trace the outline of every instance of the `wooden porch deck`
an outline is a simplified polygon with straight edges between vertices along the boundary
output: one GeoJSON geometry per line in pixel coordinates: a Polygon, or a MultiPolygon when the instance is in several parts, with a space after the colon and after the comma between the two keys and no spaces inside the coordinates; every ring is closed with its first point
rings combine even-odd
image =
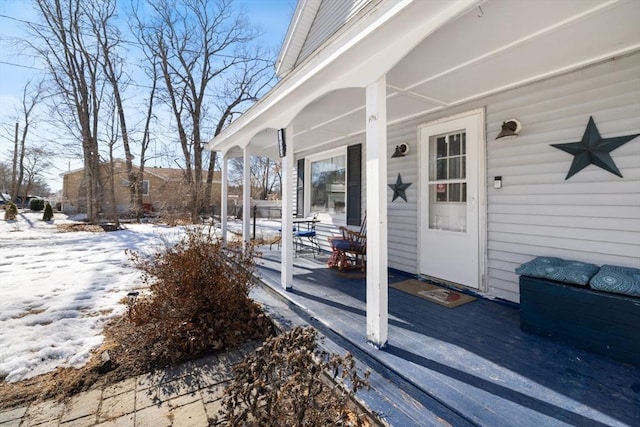
{"type": "MultiPolygon", "coordinates": [[[[640,426],[640,369],[520,331],[518,305],[480,299],[452,310],[389,287],[389,343],[383,350],[376,349],[366,342],[365,280],[339,277],[334,270],[326,268],[326,255],[316,258],[303,256],[294,258],[294,289],[286,292],[280,286],[280,251],[269,251],[267,246],[259,262],[259,275],[263,282],[288,301],[289,306],[306,313],[312,323],[343,343],[342,347],[348,350],[401,391],[397,396],[385,396],[392,402],[391,406],[417,425],[444,425],[443,420],[452,425],[523,426],[573,425],[580,426],[640,426]]],[[[390,283],[408,278],[390,271],[390,283]]]]}

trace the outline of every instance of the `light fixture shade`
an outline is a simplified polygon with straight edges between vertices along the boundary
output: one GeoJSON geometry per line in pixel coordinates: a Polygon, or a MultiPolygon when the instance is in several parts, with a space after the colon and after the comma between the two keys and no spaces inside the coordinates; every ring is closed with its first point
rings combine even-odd
{"type": "Polygon", "coordinates": [[[497,140],[501,139],[512,138],[518,135],[521,129],[521,123],[516,119],[509,119],[502,124],[501,132],[497,135],[495,139],[497,140]]]}
{"type": "Polygon", "coordinates": [[[396,146],[393,155],[390,157],[394,158],[403,157],[408,153],[409,149],[409,148],[408,144],[404,143],[401,144],[396,146]]]}

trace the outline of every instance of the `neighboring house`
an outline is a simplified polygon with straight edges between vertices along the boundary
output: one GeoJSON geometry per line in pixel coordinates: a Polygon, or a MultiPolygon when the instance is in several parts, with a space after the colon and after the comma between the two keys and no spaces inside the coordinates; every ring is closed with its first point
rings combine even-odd
{"type": "MultiPolygon", "coordinates": [[[[640,79],[640,1],[569,0],[549,1],[299,0],[276,66],[281,81],[264,97],[208,144],[210,149],[224,153],[223,170],[228,157],[239,155],[283,155],[283,211],[305,216],[320,211],[319,232],[328,235],[344,224],[356,226],[367,211],[367,338],[377,346],[387,343],[387,267],[468,287],[491,297],[519,302],[519,287],[514,268],[540,254],[601,264],[640,267],[640,137],[640,79]],[[598,153],[588,144],[555,147],[551,144],[579,143],[599,134],[603,138],[628,137],[598,153]],[[517,137],[497,138],[511,120],[517,137]]],[[[291,237],[283,235],[282,286],[293,287],[291,237]]],[[[290,229],[292,217],[284,215],[282,229],[290,229]]],[[[249,225],[245,221],[244,235],[249,237],[249,225]]]]}
{"type": "MultiPolygon", "coordinates": [[[[144,210],[157,212],[168,211],[185,211],[190,199],[189,192],[184,180],[184,170],[180,169],[153,167],[145,167],[142,188],[144,210]]],[[[84,180],[84,169],[79,169],[62,174],[63,180],[62,211],[66,213],[86,212],[86,204],[84,180]]],[[[127,174],[125,162],[117,159],[114,163],[114,172],[115,194],[117,211],[122,213],[130,210],[130,185],[127,174]]],[[[109,164],[102,164],[100,171],[100,181],[103,194],[101,212],[107,216],[112,211],[110,169],[109,164]]],[[[220,200],[220,172],[215,172],[210,206],[218,207],[215,212],[219,212],[220,200]]],[[[138,167],[134,165],[134,171],[139,171],[138,167]]]]}

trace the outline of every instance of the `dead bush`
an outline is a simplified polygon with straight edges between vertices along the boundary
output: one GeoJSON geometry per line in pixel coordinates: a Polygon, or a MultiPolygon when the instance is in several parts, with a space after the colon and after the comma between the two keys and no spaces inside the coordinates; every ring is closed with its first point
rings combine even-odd
{"type": "Polygon", "coordinates": [[[249,340],[263,339],[271,333],[271,325],[259,306],[248,297],[252,285],[255,268],[252,249],[237,247],[232,250],[224,249],[221,241],[215,238],[211,232],[204,231],[197,226],[189,230],[181,241],[174,246],[160,249],[149,258],[134,252],[129,253],[130,258],[143,273],[143,281],[149,286],[150,296],[140,296],[130,310],[128,317],[136,326],[138,339],[143,341],[141,347],[150,351],[155,367],[186,360],[214,351],[236,346],[249,340]]]}
{"type": "Polygon", "coordinates": [[[222,422],[229,426],[328,426],[365,425],[363,415],[349,406],[355,393],[363,387],[368,387],[368,371],[361,377],[357,372],[354,358],[349,354],[343,356],[317,351],[316,331],[310,327],[304,328],[299,327],[278,336],[268,338],[262,347],[258,348],[234,368],[234,379],[225,390],[219,419],[213,422],[222,422]]]}

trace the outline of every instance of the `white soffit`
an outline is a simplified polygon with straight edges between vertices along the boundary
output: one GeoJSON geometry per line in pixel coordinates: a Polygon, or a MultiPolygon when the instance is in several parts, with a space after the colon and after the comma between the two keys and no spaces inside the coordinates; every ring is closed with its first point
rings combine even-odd
{"type": "Polygon", "coordinates": [[[640,1],[606,2],[585,0],[572,2],[491,2],[482,5],[483,15],[470,13],[429,37],[389,73],[388,82],[416,94],[454,104],[537,80],[640,48],[640,32],[637,18],[640,14],[640,1]],[[542,3],[554,9],[552,15],[547,8],[541,8],[542,3]]]}
{"type": "MultiPolygon", "coordinates": [[[[400,51],[398,43],[407,39],[407,34],[397,32],[399,28],[420,28],[425,26],[426,18],[418,18],[412,7],[420,9],[428,6],[420,0],[415,0],[407,8],[393,11],[382,26],[369,33],[358,27],[347,39],[352,46],[338,45],[327,47],[289,76],[221,135],[222,145],[244,138],[250,138],[258,129],[286,125],[286,117],[297,111],[294,121],[296,151],[337,139],[363,131],[365,98],[363,89],[335,89],[335,81],[363,87],[371,81],[366,69],[378,72],[386,67],[393,67],[387,74],[388,106],[388,122],[394,122],[541,79],[640,49],[640,32],[637,18],[640,14],[640,1],[609,1],[587,0],[559,1],[489,1],[463,10],[459,3],[445,3],[460,9],[429,9],[433,15],[427,15],[437,30],[431,33],[424,29],[424,38],[394,66],[384,61],[390,51],[400,51]],[[373,52],[368,46],[378,46],[383,53],[373,52]],[[392,39],[393,31],[402,36],[392,39]]],[[[368,21],[369,26],[375,25],[377,16],[368,21]]],[[[428,3],[430,8],[444,3],[428,3]]]]}

